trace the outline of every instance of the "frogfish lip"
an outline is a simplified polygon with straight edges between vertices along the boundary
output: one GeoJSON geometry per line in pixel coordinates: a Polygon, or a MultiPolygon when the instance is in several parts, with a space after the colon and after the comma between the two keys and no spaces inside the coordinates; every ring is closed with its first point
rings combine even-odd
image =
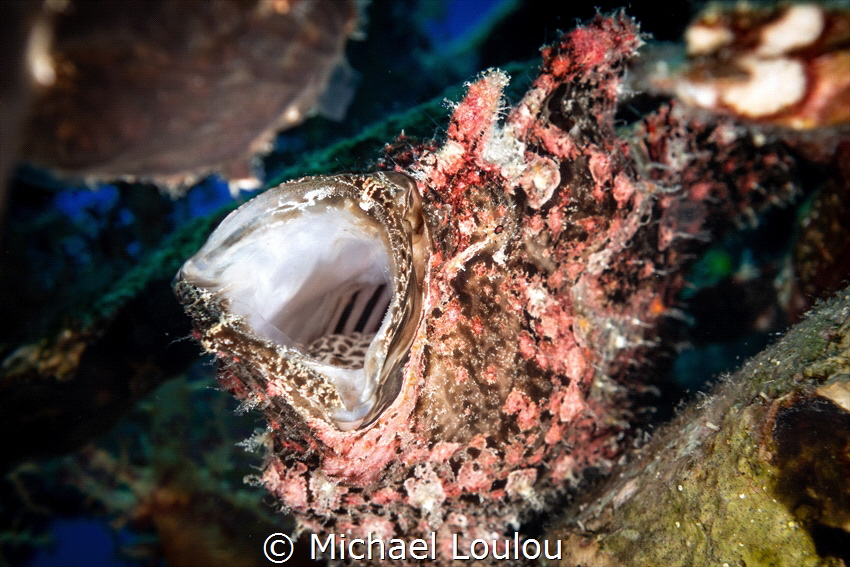
{"type": "MultiPolygon", "coordinates": [[[[360,429],[375,421],[395,399],[401,389],[403,368],[421,317],[424,268],[430,246],[415,181],[402,173],[378,173],[366,175],[321,176],[283,184],[262,194],[241,206],[222,222],[199,251],[183,264],[175,279],[176,292],[196,322],[205,303],[196,300],[198,294],[215,303],[222,314],[220,325],[234,327],[235,335],[249,335],[266,343],[280,360],[274,366],[259,360],[244,360],[244,364],[255,365],[266,381],[283,381],[288,389],[305,390],[287,400],[292,405],[307,403],[320,406],[311,408],[342,430],[360,429]],[[336,395],[311,396],[320,384],[332,385],[336,395]],[[267,369],[273,366],[280,370],[271,376],[267,369]]],[[[236,341],[233,354],[244,358],[236,341]]]]}

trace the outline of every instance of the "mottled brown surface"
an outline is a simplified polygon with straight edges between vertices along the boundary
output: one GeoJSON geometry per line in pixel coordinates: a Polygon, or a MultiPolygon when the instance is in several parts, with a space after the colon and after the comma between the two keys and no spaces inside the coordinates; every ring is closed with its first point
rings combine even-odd
{"type": "Polygon", "coordinates": [[[173,188],[216,170],[232,181],[253,179],[250,159],[270,143],[275,131],[298,123],[314,110],[336,67],[344,62],[343,47],[358,24],[355,1],[271,0],[235,1],[161,0],[146,2],[72,2],[55,19],[55,32],[51,52],[56,75],[54,83],[43,87],[35,99],[23,149],[23,158],[77,178],[96,179],[122,178],[152,180],[173,188]]]}
{"type": "Polygon", "coordinates": [[[850,235],[847,230],[847,223],[850,216],[850,140],[846,142],[838,148],[830,168],[840,169],[813,198],[805,214],[800,220],[798,237],[793,252],[795,270],[794,291],[790,301],[790,307],[794,319],[799,318],[818,299],[826,299],[850,282],[850,235]]]}

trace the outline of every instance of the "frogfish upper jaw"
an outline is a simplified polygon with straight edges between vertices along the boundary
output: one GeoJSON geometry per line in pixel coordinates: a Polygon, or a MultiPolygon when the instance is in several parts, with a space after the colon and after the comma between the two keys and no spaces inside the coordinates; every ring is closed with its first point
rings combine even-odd
{"type": "MultiPolygon", "coordinates": [[[[395,399],[401,386],[400,372],[420,317],[422,265],[426,254],[421,249],[429,243],[422,236],[421,208],[413,180],[399,174],[377,174],[370,176],[330,176],[290,183],[267,191],[230,214],[213,233],[205,245],[180,270],[176,279],[214,297],[225,312],[241,323],[242,331],[269,343],[292,371],[311,374],[313,381],[330,383],[337,393],[322,410],[340,430],[351,430],[368,424],[395,399]]],[[[265,376],[265,380],[288,380],[291,376],[265,376]]],[[[182,299],[192,315],[192,304],[182,299]]],[[[318,399],[308,394],[303,399],[318,399]]]]}

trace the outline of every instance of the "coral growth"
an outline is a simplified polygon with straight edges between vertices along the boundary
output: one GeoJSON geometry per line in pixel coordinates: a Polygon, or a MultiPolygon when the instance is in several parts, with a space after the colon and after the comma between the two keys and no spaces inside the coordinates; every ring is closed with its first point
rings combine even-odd
{"type": "Polygon", "coordinates": [[[744,3],[731,7],[718,4],[710,5],[685,32],[690,65],[682,75],[673,79],[673,89],[680,98],[694,105],[743,117],[800,129],[807,129],[846,123],[850,117],[850,51],[847,46],[850,38],[850,14],[845,7],[800,3],[772,6],[744,3]]]}

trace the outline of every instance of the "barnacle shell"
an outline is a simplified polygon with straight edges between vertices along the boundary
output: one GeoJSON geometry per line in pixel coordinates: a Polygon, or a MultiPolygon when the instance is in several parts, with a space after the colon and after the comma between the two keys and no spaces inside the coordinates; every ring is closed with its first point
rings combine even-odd
{"type": "Polygon", "coordinates": [[[233,353],[250,361],[265,378],[267,391],[281,394],[299,413],[327,420],[343,430],[366,426],[392,402],[401,388],[401,373],[421,312],[421,291],[428,245],[420,198],[413,180],[400,173],[380,173],[372,175],[348,175],[319,177],[283,184],[248,202],[225,219],[198,253],[187,261],[178,274],[176,288],[184,303],[198,307],[197,313],[227,314],[215,323],[219,332],[232,334],[233,353]]]}

